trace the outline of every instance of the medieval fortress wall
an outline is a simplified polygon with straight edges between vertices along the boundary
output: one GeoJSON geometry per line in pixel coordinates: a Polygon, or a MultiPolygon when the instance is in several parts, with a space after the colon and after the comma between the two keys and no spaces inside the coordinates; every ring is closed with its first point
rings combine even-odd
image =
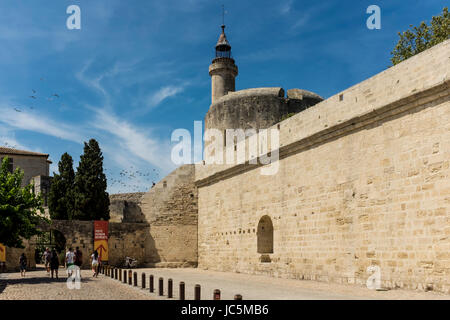
{"type": "Polygon", "coordinates": [[[197,266],[197,200],[198,196],[194,181],[194,165],[184,165],[181,166],[165,177],[141,198],[140,205],[146,222],[150,223],[150,238],[152,242],[152,251],[148,253],[148,260],[152,265],[160,267],[178,267],[197,266]]]}
{"type": "MultiPolygon", "coordinates": [[[[198,260],[200,268],[216,270],[349,283],[365,283],[369,275],[365,270],[372,265],[380,266],[382,283],[384,287],[429,288],[444,292],[450,291],[450,78],[450,40],[440,44],[273,126],[280,130],[280,154],[279,169],[277,175],[261,175],[259,168],[251,165],[196,165],[196,183],[198,187],[198,260]],[[258,236],[265,232],[257,229],[262,217],[266,228],[273,224],[273,253],[264,254],[258,253],[258,236]]],[[[263,245],[272,239],[259,239],[263,245]]]]}

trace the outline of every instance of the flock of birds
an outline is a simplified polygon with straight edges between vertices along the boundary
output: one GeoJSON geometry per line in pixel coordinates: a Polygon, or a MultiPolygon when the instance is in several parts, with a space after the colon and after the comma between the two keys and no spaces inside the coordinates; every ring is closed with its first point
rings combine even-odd
{"type": "MultiPolygon", "coordinates": [[[[155,180],[159,180],[159,174],[158,170],[154,169],[150,172],[145,172],[138,170],[134,170],[133,165],[127,170],[121,170],[119,173],[119,178],[109,178],[108,183],[109,187],[119,186],[119,193],[148,191],[148,185],[152,184],[152,187],[156,185],[155,180]]],[[[108,171],[106,168],[104,172],[108,171]]]]}
{"type": "MultiPolygon", "coordinates": [[[[151,181],[152,187],[155,186],[155,180],[158,181],[159,179],[159,172],[155,169],[151,172],[145,172],[138,170],[134,170],[132,165],[128,170],[121,170],[118,178],[109,178],[108,183],[109,187],[119,187],[119,193],[132,192],[136,192],[147,191],[151,181]]],[[[33,100],[37,100],[41,98],[37,93],[37,90],[31,89],[32,94],[28,97],[33,100]]],[[[52,93],[49,97],[45,97],[47,101],[52,101],[56,99],[60,99],[60,95],[56,93],[52,93]]],[[[13,110],[19,113],[23,112],[24,108],[22,107],[14,107],[13,110]]],[[[16,148],[16,146],[9,144],[5,141],[4,145],[9,148],[16,148]]],[[[32,110],[34,109],[34,106],[27,107],[32,110]]],[[[45,78],[40,78],[40,81],[45,81],[45,78]]],[[[104,169],[105,173],[106,173],[107,169],[104,169]]]]}
{"type": "MultiPolygon", "coordinates": [[[[60,98],[60,95],[56,93],[54,93],[45,99],[48,101],[52,101],[60,98]]],[[[30,99],[36,100],[40,97],[37,95],[37,91],[34,89],[32,89],[32,95],[29,96],[30,99]]],[[[13,107],[14,111],[19,112],[19,113],[23,111],[23,107],[21,110],[20,108],[22,107],[13,107]]],[[[34,108],[34,106],[29,106],[29,109],[33,110],[34,108]]],[[[44,78],[40,78],[40,81],[44,81],[45,80],[44,78]]]]}

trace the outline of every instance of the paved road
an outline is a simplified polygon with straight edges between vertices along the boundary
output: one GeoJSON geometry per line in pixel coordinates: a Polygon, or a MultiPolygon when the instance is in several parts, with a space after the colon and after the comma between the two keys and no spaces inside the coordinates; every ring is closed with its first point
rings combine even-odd
{"type": "Polygon", "coordinates": [[[450,299],[450,295],[445,295],[433,292],[423,292],[404,290],[372,291],[362,286],[333,284],[311,281],[283,279],[252,275],[218,272],[195,269],[172,269],[158,268],[156,269],[134,269],[133,272],[138,272],[138,287],[128,285],[100,274],[98,278],[93,278],[90,270],[82,270],[82,280],[80,289],[68,290],[66,282],[67,276],[62,268],[60,272],[62,279],[52,280],[44,270],[27,272],[26,278],[21,278],[20,273],[12,273],[4,274],[0,274],[0,300],[23,299],[70,300],[94,300],[98,299],[115,300],[152,300],[167,299],[167,280],[172,277],[174,300],[179,298],[179,282],[184,281],[186,285],[186,299],[190,300],[194,298],[194,288],[197,283],[201,285],[201,300],[211,300],[214,289],[221,289],[222,299],[233,299],[235,294],[241,294],[244,300],[274,299],[288,300],[373,299],[450,299]],[[157,294],[159,276],[164,278],[164,296],[160,298],[157,294]],[[154,274],[155,284],[155,293],[149,293],[149,274],[154,274]],[[146,273],[146,290],[141,288],[141,273],[146,273]]]}
{"type": "MultiPolygon", "coordinates": [[[[179,282],[185,282],[187,300],[194,299],[194,288],[196,284],[201,284],[201,300],[211,300],[215,289],[220,289],[222,299],[233,299],[235,294],[241,294],[244,300],[329,300],[342,300],[381,299],[443,299],[450,300],[450,296],[433,292],[423,292],[407,290],[373,291],[363,286],[334,284],[312,281],[275,278],[264,276],[219,272],[189,268],[170,269],[166,268],[153,268],[149,269],[134,269],[133,272],[138,272],[138,287],[134,290],[141,291],[141,274],[146,273],[146,291],[148,291],[150,273],[154,276],[155,293],[151,295],[153,299],[167,299],[167,282],[169,278],[173,278],[173,294],[176,300],[179,296],[179,282]],[[164,278],[164,296],[160,298],[157,294],[159,277],[164,278]]],[[[118,280],[104,279],[114,282],[118,280]]]]}
{"type": "Polygon", "coordinates": [[[75,289],[71,290],[66,286],[67,275],[63,268],[60,272],[61,278],[52,280],[45,270],[33,271],[27,272],[26,277],[22,278],[19,273],[13,273],[1,274],[0,283],[0,300],[28,300],[32,299],[43,300],[95,300],[99,299],[114,300],[125,300],[129,299],[138,300],[147,300],[153,298],[148,294],[134,289],[111,280],[106,279],[99,275],[99,278],[92,278],[92,272],[88,270],[82,270],[82,276],[81,285],[79,290],[75,289]]]}

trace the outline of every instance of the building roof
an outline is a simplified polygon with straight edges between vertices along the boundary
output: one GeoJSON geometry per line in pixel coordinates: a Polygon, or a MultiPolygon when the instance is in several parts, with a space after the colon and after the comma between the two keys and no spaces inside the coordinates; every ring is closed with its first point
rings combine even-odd
{"type": "Polygon", "coordinates": [[[21,150],[5,147],[1,147],[0,145],[0,154],[15,155],[34,156],[44,157],[48,157],[50,155],[48,154],[40,153],[36,152],[21,150]]]}
{"type": "Polygon", "coordinates": [[[225,29],[225,25],[222,25],[221,28],[222,28],[222,32],[219,37],[218,41],[216,45],[216,48],[220,46],[221,47],[227,47],[232,48],[227,40],[224,30],[225,29]]]}

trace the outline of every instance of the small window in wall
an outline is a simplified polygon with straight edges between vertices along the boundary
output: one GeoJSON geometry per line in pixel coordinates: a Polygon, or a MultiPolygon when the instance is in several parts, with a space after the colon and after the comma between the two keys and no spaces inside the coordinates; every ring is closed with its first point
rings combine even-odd
{"type": "Polygon", "coordinates": [[[258,224],[257,233],[257,252],[263,254],[273,253],[273,225],[271,220],[269,216],[263,216],[260,220],[258,224]]]}
{"type": "MultiPolygon", "coordinates": [[[[9,162],[8,165],[8,171],[11,173],[13,173],[13,158],[8,157],[9,162]]],[[[2,162],[3,164],[4,157],[2,157],[1,160],[0,166],[2,162]]]]}

